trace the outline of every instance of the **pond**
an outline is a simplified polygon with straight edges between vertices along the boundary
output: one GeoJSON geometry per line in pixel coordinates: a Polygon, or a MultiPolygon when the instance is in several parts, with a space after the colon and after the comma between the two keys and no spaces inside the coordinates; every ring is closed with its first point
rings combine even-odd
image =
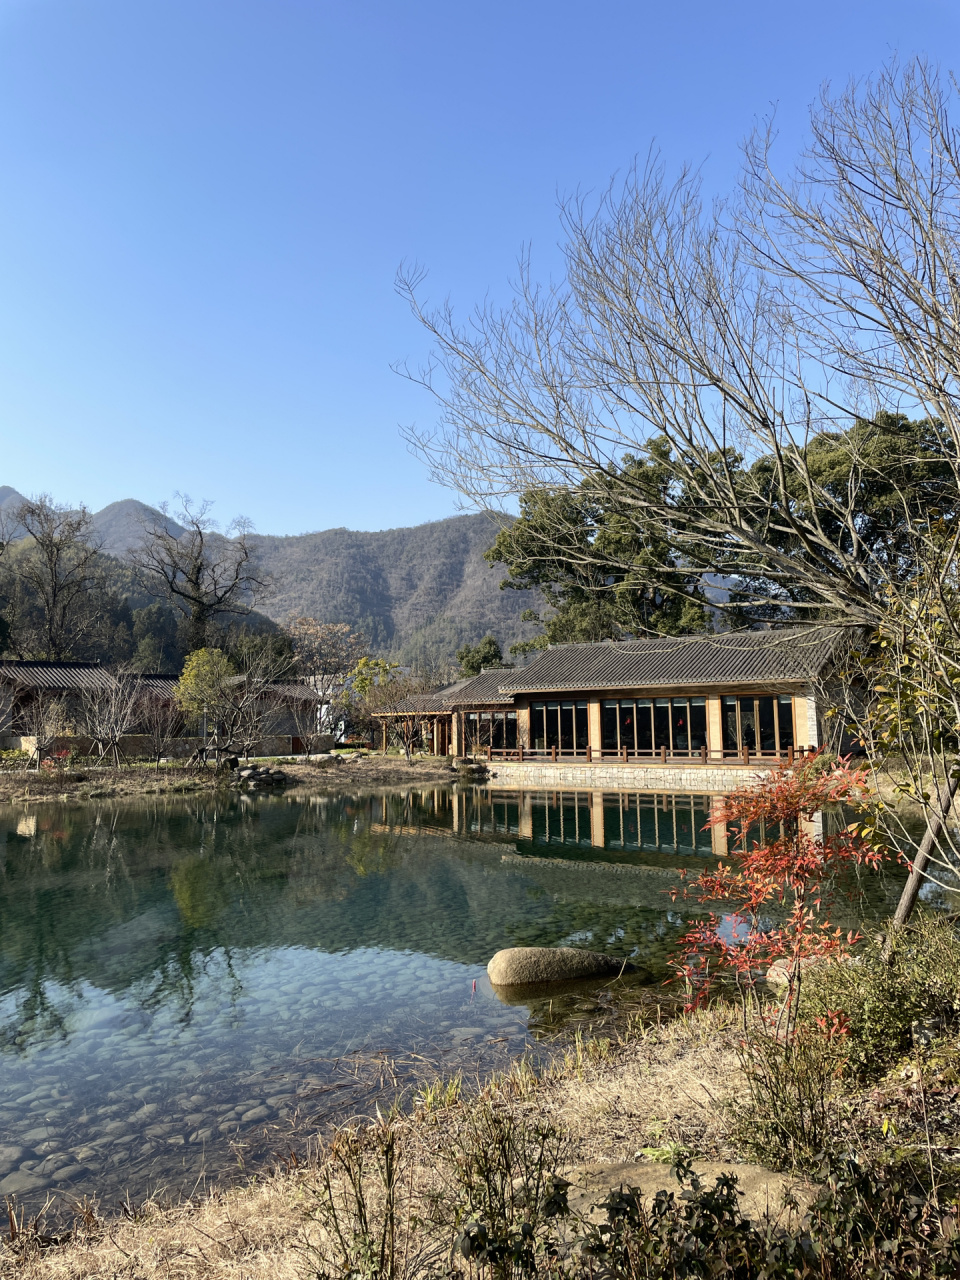
{"type": "MultiPolygon", "coordinates": [[[[504,946],[581,944],[631,958],[649,982],[661,982],[686,917],[667,897],[681,870],[714,857],[717,839],[704,830],[709,797],[491,792],[439,788],[382,795],[217,797],[132,804],[0,808],[0,1192],[37,1207],[48,1194],[98,1196],[106,1207],[158,1193],[172,1195],[296,1150],[304,1136],[417,1082],[459,1070],[474,1080],[537,1047],[529,1006],[502,1002],[486,980],[485,964],[504,946]]],[[[873,881],[869,911],[889,911],[899,885],[873,881]]]]}

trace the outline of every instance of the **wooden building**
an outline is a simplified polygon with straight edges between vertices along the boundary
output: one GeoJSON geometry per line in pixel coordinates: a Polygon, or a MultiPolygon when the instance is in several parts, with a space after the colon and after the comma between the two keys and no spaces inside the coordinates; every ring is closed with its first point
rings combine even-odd
{"type": "Polygon", "coordinates": [[[786,629],[552,646],[523,668],[492,669],[417,700],[417,707],[399,705],[390,715],[419,715],[424,725],[424,745],[438,754],[482,755],[492,760],[591,762],[612,761],[708,763],[787,760],[821,746],[822,730],[817,690],[830,671],[842,632],[836,628],[786,629]]]}

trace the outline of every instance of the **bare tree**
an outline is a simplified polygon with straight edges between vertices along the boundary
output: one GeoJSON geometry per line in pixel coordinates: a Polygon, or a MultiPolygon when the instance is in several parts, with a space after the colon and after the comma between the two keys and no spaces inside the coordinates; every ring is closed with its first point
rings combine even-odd
{"type": "MultiPolygon", "coordinates": [[[[305,755],[310,756],[317,752],[322,739],[332,735],[337,722],[336,717],[340,704],[322,700],[314,692],[310,686],[306,685],[302,687],[305,695],[308,691],[311,696],[292,696],[287,701],[288,710],[296,729],[296,735],[301,741],[305,755]]],[[[345,705],[342,709],[345,715],[345,705]]]]}
{"type": "Polygon", "coordinates": [[[137,710],[137,729],[149,740],[152,759],[155,765],[155,772],[159,773],[161,760],[176,740],[182,723],[182,714],[175,700],[150,687],[148,682],[141,681],[137,710]]]}
{"type": "Polygon", "coordinates": [[[306,741],[331,730],[346,710],[349,675],[369,650],[366,636],[348,626],[346,622],[319,622],[315,618],[299,617],[288,623],[287,631],[292,641],[298,676],[315,691],[320,704],[319,717],[303,702],[294,711],[298,724],[297,733],[306,741]],[[310,715],[314,718],[310,730],[310,715]]]}
{"type": "Polygon", "coordinates": [[[110,755],[116,767],[120,768],[122,755],[121,740],[135,730],[141,710],[142,689],[138,676],[129,670],[121,669],[114,673],[104,672],[98,686],[83,690],[81,697],[80,728],[91,739],[95,750],[99,751],[98,764],[110,755]]]}
{"type": "Polygon", "coordinates": [[[73,727],[63,695],[52,691],[40,689],[34,692],[21,709],[19,717],[25,736],[34,738],[34,747],[26,767],[33,765],[39,770],[43,759],[49,756],[56,746],[58,741],[69,733],[73,727]]]}
{"type": "Polygon", "coordinates": [[[402,750],[406,759],[411,759],[414,750],[421,746],[432,729],[440,709],[432,696],[437,686],[430,678],[416,673],[404,674],[390,673],[367,689],[362,699],[361,712],[385,729],[388,739],[402,750]]]}
{"type": "MultiPolygon", "coordinates": [[[[898,637],[921,666],[899,673],[914,718],[900,727],[911,740],[913,787],[925,812],[932,850],[928,872],[958,865],[960,850],[942,818],[951,801],[960,719],[960,688],[952,675],[960,646],[960,612],[955,594],[960,518],[960,137],[950,119],[954,90],[919,60],[836,94],[825,90],[812,113],[808,151],[785,179],[774,170],[772,128],[749,141],[741,184],[726,203],[706,203],[698,174],[686,168],[672,179],[656,154],[592,207],[580,198],[565,205],[566,282],[548,289],[536,286],[527,260],[511,307],[484,306],[462,324],[449,305],[432,310],[420,301],[423,273],[408,271],[398,283],[435,342],[434,362],[413,376],[433,389],[444,411],[438,432],[410,437],[438,478],[484,508],[533,490],[569,490],[614,512],[637,536],[668,547],[672,556],[658,567],[658,591],[683,591],[670,568],[719,576],[729,592],[714,603],[719,611],[751,610],[760,619],[827,622],[848,636],[851,652],[898,637]],[[870,501],[879,492],[891,520],[874,520],[870,501]],[[899,440],[894,425],[907,413],[917,419],[899,440]],[[661,472],[655,485],[642,465],[655,457],[661,472]],[[934,687],[938,698],[914,696],[934,687]]],[[[577,544],[582,563],[621,577],[632,572],[611,544],[588,538],[577,544]]],[[[879,770],[892,753],[868,722],[869,695],[854,722],[879,770]]]]}
{"type": "Polygon", "coordinates": [[[49,495],[43,494],[17,505],[8,523],[10,527],[3,535],[3,543],[12,542],[4,559],[5,574],[11,586],[7,593],[16,648],[37,657],[60,660],[70,655],[78,643],[98,623],[97,598],[103,586],[100,550],[90,512],[84,507],[75,510],[53,502],[49,495]]]}
{"type": "Polygon", "coordinates": [[[170,602],[188,617],[188,643],[191,652],[207,647],[210,621],[222,615],[247,615],[266,586],[266,577],[256,565],[256,549],[250,523],[240,516],[222,531],[209,515],[211,502],[194,503],[187,495],[177,494],[180,506],[172,513],[167,503],[161,504],[162,519],[144,526],[141,544],[130,553],[134,571],[145,590],[170,602]]]}

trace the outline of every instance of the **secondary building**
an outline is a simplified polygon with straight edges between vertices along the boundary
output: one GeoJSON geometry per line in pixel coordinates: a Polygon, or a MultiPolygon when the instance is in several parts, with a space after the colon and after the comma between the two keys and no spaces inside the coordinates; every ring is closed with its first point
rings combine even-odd
{"type": "Polygon", "coordinates": [[[787,761],[819,747],[823,739],[819,690],[832,670],[842,631],[838,628],[785,629],[551,646],[523,668],[490,670],[390,711],[381,721],[394,716],[417,717],[422,723],[424,744],[438,754],[483,755],[491,761],[525,763],[628,763],[704,765],[787,761]]]}

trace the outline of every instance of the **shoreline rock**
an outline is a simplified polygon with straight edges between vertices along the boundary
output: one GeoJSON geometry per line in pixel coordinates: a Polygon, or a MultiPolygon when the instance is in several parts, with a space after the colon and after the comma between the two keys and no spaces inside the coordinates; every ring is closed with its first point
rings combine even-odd
{"type": "Polygon", "coordinates": [[[568,947],[514,947],[498,951],[488,963],[487,972],[493,986],[525,986],[582,979],[615,976],[623,972],[633,972],[634,967],[621,959],[600,953],[568,947]]]}

